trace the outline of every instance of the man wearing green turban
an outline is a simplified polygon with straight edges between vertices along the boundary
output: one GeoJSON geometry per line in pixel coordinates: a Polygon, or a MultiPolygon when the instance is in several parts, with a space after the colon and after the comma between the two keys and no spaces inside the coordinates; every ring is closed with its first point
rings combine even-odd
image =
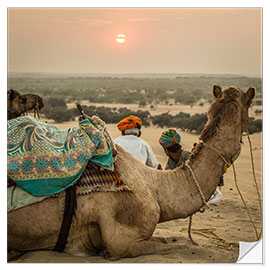
{"type": "Polygon", "coordinates": [[[166,165],[165,170],[172,170],[179,166],[186,161],[189,157],[191,153],[188,151],[183,150],[182,147],[180,143],[181,142],[181,138],[180,134],[175,131],[177,130],[172,129],[168,129],[163,132],[159,140],[159,142],[162,146],[167,156],[169,157],[166,165]]]}
{"type": "MultiPolygon", "coordinates": [[[[180,144],[181,140],[181,137],[179,133],[178,133],[173,129],[168,129],[163,132],[159,140],[159,141],[163,148],[166,154],[169,158],[166,165],[165,170],[172,170],[181,165],[188,159],[191,154],[189,151],[182,150],[182,148],[180,144]]],[[[219,202],[222,196],[222,194],[217,188],[215,192],[211,197],[208,202],[208,204],[211,204],[218,205],[219,202]]],[[[224,185],[223,182],[223,177],[221,177],[219,185],[220,186],[224,185]]]]}

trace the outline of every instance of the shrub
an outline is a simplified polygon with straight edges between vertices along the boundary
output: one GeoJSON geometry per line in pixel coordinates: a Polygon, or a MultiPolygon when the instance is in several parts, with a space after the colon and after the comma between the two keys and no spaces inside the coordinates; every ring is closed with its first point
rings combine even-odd
{"type": "Polygon", "coordinates": [[[162,128],[167,127],[172,127],[173,125],[173,116],[172,116],[167,112],[165,113],[163,113],[163,114],[151,117],[151,118],[153,125],[155,125],[162,128]]]}
{"type": "Polygon", "coordinates": [[[49,119],[53,119],[55,122],[60,123],[65,121],[69,121],[74,119],[74,117],[71,110],[68,110],[63,107],[54,107],[56,108],[52,108],[45,113],[45,117],[49,119]]]}
{"type": "Polygon", "coordinates": [[[248,124],[248,128],[249,134],[258,133],[256,132],[261,132],[262,130],[262,120],[260,119],[255,120],[254,117],[249,117],[248,124]]]}
{"type": "Polygon", "coordinates": [[[141,100],[139,103],[139,107],[145,107],[147,105],[146,100],[141,100]]]}
{"type": "Polygon", "coordinates": [[[171,128],[179,128],[183,130],[187,130],[191,132],[193,131],[197,134],[199,134],[202,130],[204,126],[207,121],[207,117],[206,114],[196,114],[192,116],[191,115],[186,113],[180,112],[180,113],[174,116],[173,116],[168,113],[164,113],[151,118],[153,124],[158,126],[162,128],[166,127],[171,128]]]}
{"type": "Polygon", "coordinates": [[[67,108],[67,106],[65,100],[60,98],[55,98],[51,97],[49,98],[44,102],[46,102],[46,106],[55,107],[62,107],[67,108]]]}

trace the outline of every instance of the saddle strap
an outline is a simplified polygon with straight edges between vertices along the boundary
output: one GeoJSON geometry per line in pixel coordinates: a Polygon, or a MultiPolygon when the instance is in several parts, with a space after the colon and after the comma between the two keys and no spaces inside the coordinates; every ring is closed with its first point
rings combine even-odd
{"type": "Polygon", "coordinates": [[[69,234],[70,227],[72,222],[72,218],[76,211],[77,205],[76,193],[76,189],[75,185],[66,189],[65,204],[64,213],[61,228],[58,237],[58,239],[54,248],[53,251],[62,252],[63,252],[67,243],[67,239],[69,234]]]}

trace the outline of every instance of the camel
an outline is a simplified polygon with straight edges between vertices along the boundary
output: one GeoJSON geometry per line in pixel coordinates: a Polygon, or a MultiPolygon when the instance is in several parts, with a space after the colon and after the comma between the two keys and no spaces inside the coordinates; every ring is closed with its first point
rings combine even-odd
{"type": "MultiPolygon", "coordinates": [[[[66,246],[64,252],[79,256],[90,256],[103,252],[105,257],[110,260],[115,260],[126,257],[133,257],[152,254],[163,254],[173,249],[182,250],[185,246],[161,243],[151,237],[158,223],[188,217],[200,210],[204,202],[192,175],[196,176],[197,182],[207,202],[216,189],[220,177],[224,172],[225,160],[233,164],[241,152],[242,133],[246,131],[248,119],[248,110],[256,92],[255,88],[251,87],[245,92],[238,87],[230,87],[224,90],[215,84],[212,91],[214,100],[210,107],[208,114],[208,120],[200,136],[200,140],[194,152],[186,163],[175,169],[170,171],[155,170],[146,166],[120,147],[116,146],[118,152],[116,162],[122,180],[131,188],[133,192],[99,192],[77,197],[77,212],[73,218],[66,246]],[[192,174],[188,167],[192,168],[192,174]]],[[[8,244],[9,250],[27,251],[44,249],[51,250],[56,243],[61,224],[64,207],[64,198],[54,198],[50,197],[41,202],[12,211],[8,215],[8,244]]]]}
{"type": "Polygon", "coordinates": [[[27,112],[33,109],[34,109],[34,117],[36,117],[37,116],[40,120],[40,116],[39,113],[40,109],[44,107],[43,99],[38,95],[34,94],[23,94],[25,95],[21,95],[26,99],[26,109],[25,113],[27,114],[27,112]]]}
{"type": "Polygon", "coordinates": [[[9,89],[7,92],[7,98],[8,120],[12,119],[24,114],[25,111],[26,101],[25,97],[24,97],[17,91],[13,89],[9,89]]]}

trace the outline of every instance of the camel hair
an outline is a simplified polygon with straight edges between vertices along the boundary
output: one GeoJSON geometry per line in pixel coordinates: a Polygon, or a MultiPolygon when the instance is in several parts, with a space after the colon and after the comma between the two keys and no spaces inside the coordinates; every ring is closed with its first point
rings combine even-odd
{"type": "Polygon", "coordinates": [[[34,110],[34,116],[36,119],[36,116],[40,119],[39,111],[44,107],[43,99],[38,95],[36,94],[23,94],[25,95],[21,95],[26,99],[25,113],[27,114],[28,111],[34,110]]]}
{"type": "Polygon", "coordinates": [[[22,96],[19,92],[13,89],[9,89],[7,92],[7,116],[8,120],[12,119],[24,114],[25,110],[26,102],[26,98],[22,96]]]}
{"type": "Polygon", "coordinates": [[[8,120],[18,117],[22,115],[27,114],[28,111],[34,110],[34,116],[36,119],[36,115],[39,119],[40,117],[39,112],[42,107],[43,109],[44,105],[43,100],[39,95],[35,94],[20,94],[17,90],[11,89],[9,89],[7,93],[8,109],[8,120]]]}
{"type": "MultiPolygon", "coordinates": [[[[102,252],[107,259],[114,260],[126,257],[133,257],[152,254],[163,254],[173,249],[182,250],[185,246],[161,243],[151,238],[158,223],[187,217],[198,211],[203,205],[203,201],[186,163],[174,170],[164,171],[150,168],[135,159],[120,147],[116,146],[118,153],[116,162],[122,181],[132,188],[132,192],[99,192],[77,197],[77,213],[73,218],[66,246],[64,252],[78,256],[89,256],[98,254],[102,252]]],[[[241,151],[242,133],[246,131],[248,120],[248,110],[255,95],[256,91],[254,87],[250,87],[246,92],[236,87],[230,87],[222,91],[221,87],[214,85],[212,90],[214,99],[208,113],[208,120],[199,138],[204,142],[199,143],[187,162],[194,172],[206,200],[213,194],[224,171],[224,161],[220,155],[232,163],[236,160],[241,151]]],[[[41,202],[12,211],[8,215],[8,244],[9,250],[19,250],[23,251],[53,249],[58,237],[64,210],[64,198],[48,198],[41,202]]]]}

